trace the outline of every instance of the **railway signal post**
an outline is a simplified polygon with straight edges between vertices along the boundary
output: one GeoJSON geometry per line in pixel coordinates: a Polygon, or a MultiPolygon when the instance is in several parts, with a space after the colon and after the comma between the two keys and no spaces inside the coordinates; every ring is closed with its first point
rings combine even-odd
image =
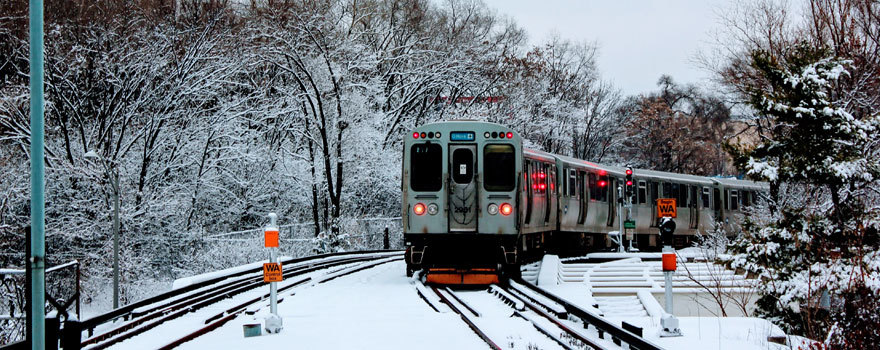
{"type": "Polygon", "coordinates": [[[660,337],[666,337],[681,336],[678,320],[672,313],[673,309],[673,297],[672,292],[673,274],[676,269],[676,257],[673,245],[673,236],[676,226],[672,217],[663,216],[659,225],[661,238],[664,246],[662,250],[662,268],[665,276],[665,306],[666,312],[661,318],[661,328],[660,337]]]}
{"type": "Polygon", "coordinates": [[[269,263],[264,265],[264,281],[270,282],[270,313],[265,319],[265,328],[268,333],[279,333],[282,328],[282,320],[278,314],[277,305],[277,282],[282,281],[282,272],[280,263],[277,260],[277,252],[279,245],[279,230],[276,224],[277,216],[274,212],[269,214],[270,224],[265,228],[264,235],[265,247],[269,249],[270,253],[269,263]]]}

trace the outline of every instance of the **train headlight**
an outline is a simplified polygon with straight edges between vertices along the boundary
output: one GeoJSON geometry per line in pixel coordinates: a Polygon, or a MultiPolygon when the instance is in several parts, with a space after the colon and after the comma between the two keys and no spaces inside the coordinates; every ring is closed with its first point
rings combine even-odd
{"type": "Polygon", "coordinates": [[[487,210],[490,215],[496,215],[498,212],[499,208],[497,204],[493,203],[491,203],[490,205],[489,203],[487,210]]]}
{"type": "Polygon", "coordinates": [[[439,208],[437,204],[432,203],[427,206],[427,212],[431,215],[435,215],[438,213],[439,209],[439,208]]]}
{"type": "Polygon", "coordinates": [[[417,203],[413,208],[414,213],[420,216],[425,214],[426,208],[424,204],[422,203],[417,203]]]}
{"type": "Polygon", "coordinates": [[[513,211],[512,205],[508,203],[503,203],[500,207],[500,211],[502,215],[506,216],[510,215],[513,211]]]}

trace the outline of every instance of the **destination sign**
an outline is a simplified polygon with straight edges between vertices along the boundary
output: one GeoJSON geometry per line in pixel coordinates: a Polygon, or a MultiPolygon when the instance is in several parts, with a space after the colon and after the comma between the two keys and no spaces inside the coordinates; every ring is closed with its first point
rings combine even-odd
{"type": "Polygon", "coordinates": [[[450,140],[453,141],[474,141],[475,139],[475,133],[473,132],[451,132],[450,135],[450,140]]]}

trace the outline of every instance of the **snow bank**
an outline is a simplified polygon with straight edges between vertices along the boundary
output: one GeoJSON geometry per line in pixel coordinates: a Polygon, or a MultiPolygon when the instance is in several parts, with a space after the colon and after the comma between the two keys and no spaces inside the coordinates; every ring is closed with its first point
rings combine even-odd
{"type": "Polygon", "coordinates": [[[542,286],[550,286],[559,284],[558,278],[560,262],[559,257],[555,255],[545,255],[542,261],[537,281],[537,285],[542,286]]]}

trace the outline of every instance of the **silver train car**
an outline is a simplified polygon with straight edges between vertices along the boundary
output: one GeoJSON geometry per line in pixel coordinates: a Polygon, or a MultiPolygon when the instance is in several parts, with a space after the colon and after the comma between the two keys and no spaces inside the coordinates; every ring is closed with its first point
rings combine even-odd
{"type": "MultiPolygon", "coordinates": [[[[405,137],[402,167],[402,214],[408,276],[418,269],[426,270],[429,282],[456,284],[475,284],[496,283],[500,275],[518,276],[520,263],[540,258],[546,251],[564,255],[580,255],[590,251],[604,250],[612,246],[607,233],[619,230],[619,194],[617,189],[625,180],[625,169],[523,148],[521,137],[511,129],[498,124],[473,121],[449,121],[420,126],[405,137]]],[[[766,184],[732,179],[722,179],[635,169],[633,176],[633,190],[631,217],[636,223],[634,243],[643,251],[659,250],[658,227],[655,201],[659,198],[677,198],[678,228],[675,235],[675,246],[686,246],[699,233],[705,233],[722,224],[731,233],[741,208],[750,204],[766,189],[766,184]]]]}

